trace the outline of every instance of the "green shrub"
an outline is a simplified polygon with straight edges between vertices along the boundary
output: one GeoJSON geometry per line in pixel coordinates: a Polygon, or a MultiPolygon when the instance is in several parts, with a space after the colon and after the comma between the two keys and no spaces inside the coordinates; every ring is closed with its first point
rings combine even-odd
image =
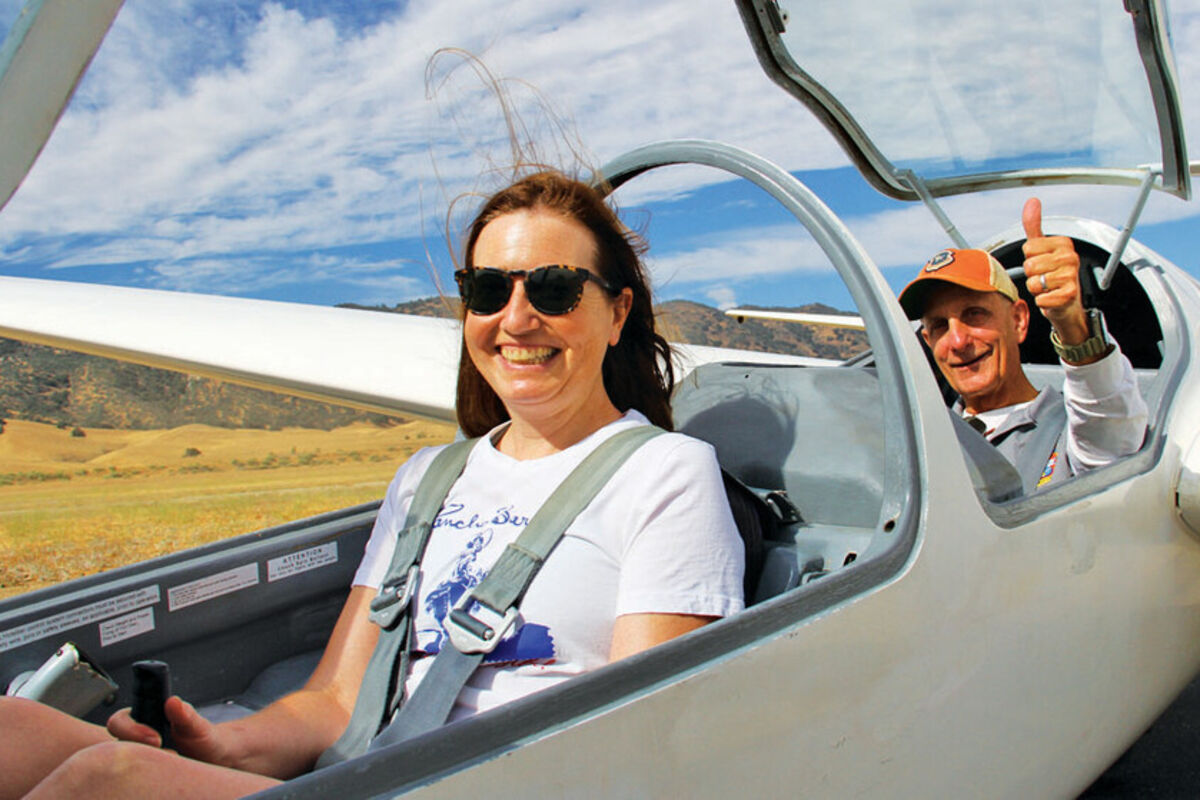
{"type": "Polygon", "coordinates": [[[189,474],[214,472],[218,471],[216,467],[208,464],[190,464],[178,468],[175,472],[178,474],[189,474]]]}

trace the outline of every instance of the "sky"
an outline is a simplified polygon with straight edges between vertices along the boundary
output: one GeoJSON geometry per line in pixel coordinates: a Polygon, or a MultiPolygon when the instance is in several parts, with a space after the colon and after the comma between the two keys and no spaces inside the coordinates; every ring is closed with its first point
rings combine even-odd
{"type": "MultiPolygon", "coordinates": [[[[516,127],[522,155],[584,174],[639,145],[663,139],[712,138],[751,151],[793,172],[837,212],[897,290],[929,255],[951,243],[925,208],[886,199],[860,178],[830,133],[761,71],[732,0],[505,0],[419,0],[363,3],[350,0],[128,0],[36,165],[0,216],[0,274],[326,304],[395,304],[452,287],[453,247],[476,198],[504,185],[514,161],[509,123],[516,127]]],[[[865,74],[886,81],[885,103],[850,98],[906,160],[919,167],[949,141],[959,161],[995,165],[1057,135],[1069,159],[1090,155],[1079,137],[1093,137],[1103,158],[1122,153],[1126,105],[1110,102],[1091,117],[1077,98],[1137,71],[1096,61],[1113,43],[1063,38],[1045,3],[978,2],[1019,19],[1023,44],[988,57],[936,48],[951,40],[930,23],[905,31],[887,12],[902,6],[921,10],[937,0],[856,0],[860,15],[910,64],[954,64],[944,72],[977,102],[924,104],[906,72],[883,67],[880,47],[825,35],[813,10],[804,49],[829,52],[851,96],[865,74]],[[1049,85],[1067,111],[1016,124],[1011,108],[1049,85]],[[1013,74],[1003,92],[971,93],[984,67],[1013,74]],[[935,116],[971,122],[954,136],[936,134],[935,116]]],[[[626,220],[650,241],[648,264],[659,300],[684,298],[724,307],[740,304],[792,306],[816,301],[852,309],[848,294],[818,248],[789,215],[758,190],[712,169],[679,166],[637,179],[615,195],[626,220]]],[[[1192,159],[1200,158],[1200,0],[1174,0],[1169,4],[1179,86],[1192,159]]],[[[1154,193],[1136,237],[1199,277],[1194,242],[1200,203],[1154,193]]],[[[1018,222],[1024,190],[945,198],[944,208],[969,241],[980,243],[1018,222]]],[[[1039,188],[1047,212],[1089,216],[1120,228],[1134,199],[1134,189],[1079,187],[1039,188]]],[[[961,2],[930,18],[962,34],[961,2]]],[[[15,19],[19,2],[0,0],[0,20],[15,19]]],[[[1089,9],[1101,0],[1071,0],[1089,9]]]]}

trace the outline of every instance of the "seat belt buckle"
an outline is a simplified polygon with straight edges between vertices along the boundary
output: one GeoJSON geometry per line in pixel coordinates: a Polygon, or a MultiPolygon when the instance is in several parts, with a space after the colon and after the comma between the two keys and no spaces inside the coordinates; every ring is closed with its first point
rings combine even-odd
{"type": "Polygon", "coordinates": [[[482,620],[466,610],[469,604],[475,599],[469,590],[461,596],[445,619],[444,624],[452,644],[460,652],[464,654],[491,653],[513,627],[519,614],[515,607],[510,607],[503,613],[496,611],[483,603],[479,603],[479,609],[473,613],[488,612],[484,615],[492,618],[488,620],[482,620]]]}
{"type": "Polygon", "coordinates": [[[371,602],[368,620],[386,630],[393,627],[397,621],[408,609],[419,582],[419,564],[413,564],[403,576],[391,582],[385,582],[371,602]]]}

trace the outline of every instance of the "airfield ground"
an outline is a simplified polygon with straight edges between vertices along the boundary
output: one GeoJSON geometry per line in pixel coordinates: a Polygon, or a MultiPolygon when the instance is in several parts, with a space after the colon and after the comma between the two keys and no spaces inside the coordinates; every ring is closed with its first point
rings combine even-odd
{"type": "MultiPolygon", "coordinates": [[[[419,447],[450,440],[452,425],[420,421],[385,428],[362,423],[329,431],[290,428],[282,431],[233,430],[197,425],[153,431],[74,430],[10,419],[0,435],[0,598],[199,544],[381,497],[396,467],[419,447]]],[[[1134,797],[1169,798],[1197,796],[1200,774],[1194,755],[1200,743],[1200,684],[1198,680],[1111,769],[1081,796],[1081,800],[1134,797]]]]}
{"type": "Polygon", "coordinates": [[[0,435],[0,598],[204,543],[380,498],[397,466],[418,448],[450,440],[455,429],[450,424],[418,421],[383,427],[362,422],[330,431],[304,429],[234,430],[193,424],[169,430],[131,431],[67,428],[9,419],[0,435]]]}

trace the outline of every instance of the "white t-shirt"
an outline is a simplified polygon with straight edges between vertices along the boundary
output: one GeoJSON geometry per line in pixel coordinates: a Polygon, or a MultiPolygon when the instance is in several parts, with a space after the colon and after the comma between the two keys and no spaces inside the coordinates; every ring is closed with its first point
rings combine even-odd
{"type": "MultiPolygon", "coordinates": [[[[450,720],[484,710],[607,664],[615,617],[635,613],[672,613],[723,616],[742,610],[743,545],[732,521],[714,451],[708,444],[675,432],[657,436],[637,450],[571,525],[526,592],[516,628],[487,657],[460,694],[450,720]]],[[[649,423],[639,412],[633,411],[566,450],[538,459],[519,461],[498,452],[487,435],[473,448],[463,473],[452,488],[434,524],[422,564],[416,604],[414,661],[406,689],[411,693],[447,639],[441,622],[461,594],[480,581],[562,480],[600,443],[622,429],[649,423]]],[[[403,524],[415,489],[439,447],[419,450],[398,471],[387,492],[353,584],[377,588],[388,570],[398,531],[403,524]]]]}

